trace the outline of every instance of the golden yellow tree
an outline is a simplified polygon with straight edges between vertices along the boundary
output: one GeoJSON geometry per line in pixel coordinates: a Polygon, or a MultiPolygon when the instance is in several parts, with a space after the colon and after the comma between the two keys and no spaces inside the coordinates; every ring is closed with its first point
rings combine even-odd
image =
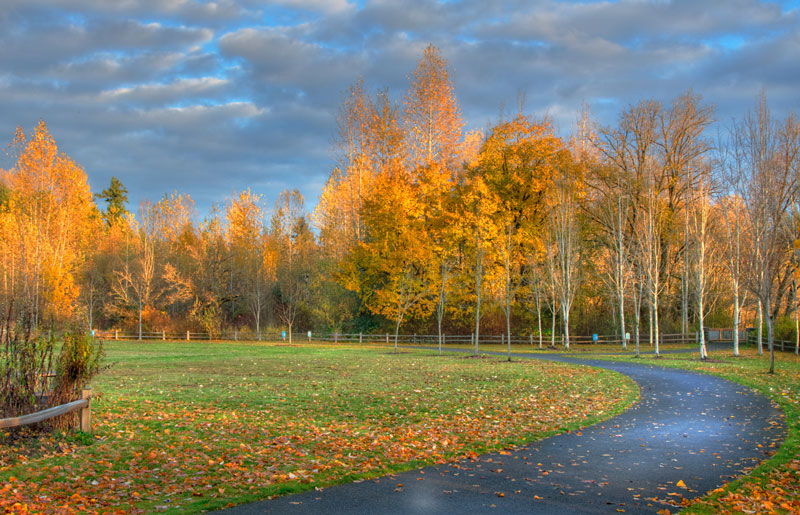
{"type": "Polygon", "coordinates": [[[12,148],[16,153],[16,161],[11,169],[3,173],[2,182],[6,189],[1,216],[4,291],[6,303],[16,302],[16,308],[30,330],[43,323],[52,324],[72,318],[75,314],[80,287],[76,276],[86,256],[88,239],[91,232],[91,221],[96,214],[85,172],[65,154],[59,154],[57,146],[44,121],[40,122],[28,139],[22,129],[18,129],[12,148]]]}
{"type": "Polygon", "coordinates": [[[266,305],[269,287],[268,281],[274,278],[275,272],[272,266],[271,254],[265,250],[265,239],[261,196],[253,193],[248,189],[230,200],[226,207],[227,230],[226,235],[231,257],[231,265],[235,283],[238,290],[237,296],[248,308],[252,314],[256,333],[260,340],[261,318],[266,305]]]}
{"type": "Polygon", "coordinates": [[[372,313],[382,315],[395,322],[395,352],[397,348],[399,330],[404,320],[412,316],[425,316],[430,312],[431,304],[426,266],[430,253],[423,222],[423,206],[408,173],[398,170],[393,173],[385,173],[378,176],[374,188],[376,194],[365,203],[364,213],[367,236],[364,242],[360,243],[344,266],[342,277],[345,287],[363,297],[367,307],[372,313]]]}
{"type": "Polygon", "coordinates": [[[408,141],[410,164],[412,169],[438,164],[443,172],[455,173],[459,171],[460,160],[459,155],[463,124],[446,63],[436,46],[428,45],[413,74],[409,90],[404,100],[404,123],[408,141]]]}
{"type": "Polygon", "coordinates": [[[554,135],[550,124],[520,113],[512,119],[496,125],[489,133],[478,157],[477,168],[473,171],[482,177],[495,210],[491,217],[497,226],[496,235],[490,242],[497,252],[503,273],[502,286],[503,296],[502,305],[506,320],[507,338],[511,341],[511,316],[516,294],[522,283],[524,266],[531,251],[541,245],[539,231],[545,212],[545,195],[558,167],[564,159],[564,145],[562,140],[554,135]]]}

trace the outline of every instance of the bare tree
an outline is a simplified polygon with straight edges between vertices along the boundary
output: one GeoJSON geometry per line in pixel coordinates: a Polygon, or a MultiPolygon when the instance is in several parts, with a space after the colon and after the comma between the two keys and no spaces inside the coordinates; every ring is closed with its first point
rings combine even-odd
{"type": "Polygon", "coordinates": [[[699,322],[699,350],[701,359],[704,360],[708,358],[705,339],[704,328],[705,315],[707,307],[706,302],[709,282],[708,275],[709,263],[714,259],[713,252],[714,248],[710,243],[710,224],[709,215],[711,207],[707,174],[700,170],[700,179],[693,198],[686,200],[691,205],[692,217],[691,234],[692,254],[694,269],[694,282],[699,322]]]}
{"type": "Polygon", "coordinates": [[[280,194],[276,204],[272,220],[272,236],[277,247],[277,252],[281,257],[278,268],[278,286],[280,293],[280,299],[278,310],[280,319],[288,329],[290,343],[292,343],[292,332],[303,295],[307,288],[309,279],[306,258],[309,232],[304,213],[304,199],[297,189],[291,191],[285,190],[280,194]]]}
{"type": "Polygon", "coordinates": [[[623,349],[627,349],[625,309],[627,290],[632,279],[631,272],[631,236],[630,226],[632,213],[631,204],[631,188],[627,183],[627,177],[623,176],[624,171],[613,166],[600,166],[595,169],[595,181],[589,184],[595,191],[595,200],[590,208],[590,213],[600,230],[597,239],[605,251],[601,255],[604,262],[603,275],[616,304],[619,321],[619,333],[623,349]]]}
{"type": "Polygon", "coordinates": [[[750,270],[757,272],[749,277],[748,287],[758,299],[765,315],[767,326],[767,339],[770,352],[770,373],[774,373],[774,319],[777,314],[779,293],[778,280],[782,269],[787,263],[786,251],[790,234],[789,219],[789,210],[797,192],[798,178],[800,163],[800,128],[794,115],[790,115],[782,122],[772,121],[767,103],[766,96],[763,92],[756,104],[755,110],[748,113],[741,122],[734,125],[733,134],[733,158],[743,163],[743,173],[746,185],[742,196],[754,237],[750,270]]]}
{"type": "Polygon", "coordinates": [[[645,278],[644,282],[648,295],[650,318],[650,328],[651,340],[656,356],[660,355],[659,344],[659,301],[664,285],[661,274],[662,246],[662,236],[665,220],[665,213],[658,192],[654,186],[652,168],[649,168],[650,172],[645,176],[644,187],[643,212],[638,218],[637,232],[640,265],[645,278]]]}
{"type": "Polygon", "coordinates": [[[136,306],[138,315],[138,339],[142,341],[143,323],[143,310],[157,300],[161,296],[162,290],[156,286],[156,257],[155,244],[157,225],[157,207],[152,202],[144,200],[140,204],[139,210],[140,218],[138,225],[137,253],[132,263],[127,259],[122,270],[117,270],[115,274],[116,280],[113,286],[113,293],[116,298],[126,304],[136,306]]]}
{"type": "Polygon", "coordinates": [[[557,175],[552,193],[554,204],[551,214],[552,234],[555,245],[557,264],[554,279],[561,309],[565,349],[569,347],[570,342],[569,321],[570,312],[580,283],[581,273],[580,265],[583,241],[579,234],[578,207],[578,185],[576,181],[580,180],[574,167],[564,164],[558,168],[557,175]]]}
{"type": "Polygon", "coordinates": [[[732,154],[731,139],[719,137],[716,147],[717,153],[716,165],[720,186],[717,200],[724,224],[724,241],[725,257],[724,262],[729,274],[731,291],[733,295],[733,348],[734,356],[739,356],[739,328],[741,321],[741,311],[747,299],[747,291],[743,288],[744,258],[742,250],[743,226],[743,208],[740,194],[742,190],[742,163],[738,162],[732,154]]]}
{"type": "Polygon", "coordinates": [[[543,265],[535,255],[531,255],[528,259],[529,281],[529,292],[535,302],[537,318],[537,326],[538,346],[541,351],[543,341],[542,326],[542,306],[543,298],[546,294],[546,288],[545,283],[542,277],[542,271],[541,269],[543,265]]]}

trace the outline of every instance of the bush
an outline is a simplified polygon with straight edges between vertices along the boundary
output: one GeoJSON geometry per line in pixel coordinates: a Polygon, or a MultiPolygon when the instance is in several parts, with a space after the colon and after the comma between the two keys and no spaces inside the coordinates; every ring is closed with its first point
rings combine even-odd
{"type": "Polygon", "coordinates": [[[35,411],[38,405],[38,395],[49,390],[49,372],[52,366],[54,339],[33,336],[20,328],[14,329],[7,323],[2,332],[2,350],[0,350],[0,417],[15,417],[35,411]]]}
{"type": "MultiPolygon", "coordinates": [[[[59,354],[57,359],[52,392],[49,405],[54,406],[75,400],[76,392],[87,386],[92,377],[98,373],[104,353],[102,342],[93,338],[89,334],[77,332],[79,333],[65,333],[59,354]]],[[[70,418],[62,419],[63,420],[54,419],[54,426],[61,428],[67,426],[70,418]]]]}

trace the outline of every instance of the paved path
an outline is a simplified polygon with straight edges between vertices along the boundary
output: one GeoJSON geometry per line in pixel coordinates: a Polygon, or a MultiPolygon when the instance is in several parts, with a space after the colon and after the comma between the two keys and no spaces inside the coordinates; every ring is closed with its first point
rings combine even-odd
{"type": "Polygon", "coordinates": [[[652,513],[664,508],[676,511],[663,500],[696,497],[727,482],[766,457],[768,450],[778,447],[785,434],[782,414],[769,400],[737,384],[711,376],[673,369],[638,364],[569,358],[551,355],[538,358],[596,366],[621,372],[633,378],[640,387],[640,401],[619,416],[577,432],[558,435],[505,454],[494,453],[455,463],[424,468],[357,483],[347,484],[240,506],[223,512],[227,515],[270,513],[285,514],[358,513],[380,514],[531,513],[652,513]],[[686,489],[677,486],[678,481],[684,481],[686,489]]]}

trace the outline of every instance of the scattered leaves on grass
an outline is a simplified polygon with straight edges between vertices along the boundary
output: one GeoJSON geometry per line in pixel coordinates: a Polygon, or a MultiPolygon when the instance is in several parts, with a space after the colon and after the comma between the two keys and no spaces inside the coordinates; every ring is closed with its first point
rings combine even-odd
{"type": "Polygon", "coordinates": [[[395,470],[454,460],[558,430],[568,424],[586,422],[599,412],[610,414],[623,399],[630,400],[634,388],[628,380],[605,371],[544,362],[521,361],[513,364],[428,357],[420,354],[386,355],[367,350],[302,347],[285,348],[250,344],[116,344],[107,347],[110,360],[117,362],[112,371],[98,378],[94,387],[105,395],[93,405],[97,441],[63,447],[42,441],[43,450],[27,453],[0,444],[0,511],[59,513],[141,513],[165,509],[187,512],[322,486],[346,479],[376,476],[395,470]]]}

